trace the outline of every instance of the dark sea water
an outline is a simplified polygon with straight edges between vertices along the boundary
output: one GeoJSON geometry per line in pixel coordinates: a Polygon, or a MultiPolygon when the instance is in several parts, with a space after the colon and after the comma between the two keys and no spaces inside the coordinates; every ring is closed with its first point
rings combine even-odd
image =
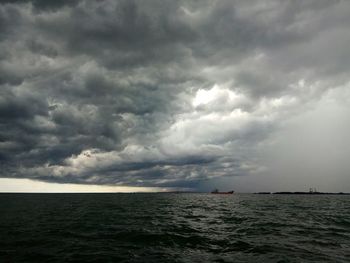
{"type": "Polygon", "coordinates": [[[350,196],[253,195],[249,194],[220,195],[200,194],[0,194],[0,262],[350,262],[350,196]]]}

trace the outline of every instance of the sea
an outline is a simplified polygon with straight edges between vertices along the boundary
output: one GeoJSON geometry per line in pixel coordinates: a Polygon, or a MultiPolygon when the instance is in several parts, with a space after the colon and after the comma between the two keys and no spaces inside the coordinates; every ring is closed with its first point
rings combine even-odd
{"type": "Polygon", "coordinates": [[[324,195],[259,195],[249,194],[215,195],[203,193],[137,193],[133,194],[105,193],[103,194],[0,194],[0,262],[202,262],[350,262],[350,196],[324,195]]]}

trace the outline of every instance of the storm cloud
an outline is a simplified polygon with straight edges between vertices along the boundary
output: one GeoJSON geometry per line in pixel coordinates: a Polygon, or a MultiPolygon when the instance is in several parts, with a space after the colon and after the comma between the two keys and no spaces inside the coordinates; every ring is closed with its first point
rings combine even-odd
{"type": "Polygon", "coordinates": [[[1,177],[23,178],[64,183],[103,184],[136,186],[193,188],[198,189],[223,178],[248,177],[271,182],[287,176],[290,184],[295,179],[301,187],[301,174],[320,174],[319,180],[333,177],[334,190],[338,181],[350,187],[348,176],[350,169],[344,157],[350,153],[346,146],[346,132],[350,127],[349,113],[350,31],[350,4],[346,1],[222,1],[32,1],[0,1],[0,149],[1,177]],[[337,150],[333,158],[321,153],[318,145],[330,140],[322,151],[337,150]],[[293,169],[300,158],[308,160],[304,168],[293,169]],[[302,137],[307,152],[295,146],[302,137]],[[329,159],[328,169],[319,170],[319,165],[329,159]],[[281,156],[288,160],[281,164],[281,156]]]}

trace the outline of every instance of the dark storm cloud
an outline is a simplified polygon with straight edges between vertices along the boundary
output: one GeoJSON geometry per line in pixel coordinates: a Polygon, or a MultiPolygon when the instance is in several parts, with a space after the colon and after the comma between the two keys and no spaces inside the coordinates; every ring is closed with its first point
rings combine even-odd
{"type": "Polygon", "coordinates": [[[80,1],[76,0],[2,0],[1,3],[4,4],[26,4],[30,3],[35,9],[47,11],[54,10],[67,6],[73,6],[75,5],[80,1]]]}
{"type": "Polygon", "coordinates": [[[203,180],[234,175],[246,175],[262,171],[264,167],[255,154],[255,149],[269,143],[269,135],[283,126],[283,121],[302,112],[302,107],[322,97],[329,89],[345,85],[347,81],[349,32],[349,3],[342,1],[210,1],[0,1],[0,157],[3,177],[25,177],[48,181],[153,186],[193,187],[203,180]]]}

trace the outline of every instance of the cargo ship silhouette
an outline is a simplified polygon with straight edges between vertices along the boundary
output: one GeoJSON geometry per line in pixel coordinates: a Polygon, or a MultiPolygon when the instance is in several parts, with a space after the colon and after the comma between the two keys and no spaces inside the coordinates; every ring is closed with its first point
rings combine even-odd
{"type": "Polygon", "coordinates": [[[214,190],[210,193],[213,194],[233,194],[234,192],[235,191],[221,192],[217,189],[214,190]]]}

